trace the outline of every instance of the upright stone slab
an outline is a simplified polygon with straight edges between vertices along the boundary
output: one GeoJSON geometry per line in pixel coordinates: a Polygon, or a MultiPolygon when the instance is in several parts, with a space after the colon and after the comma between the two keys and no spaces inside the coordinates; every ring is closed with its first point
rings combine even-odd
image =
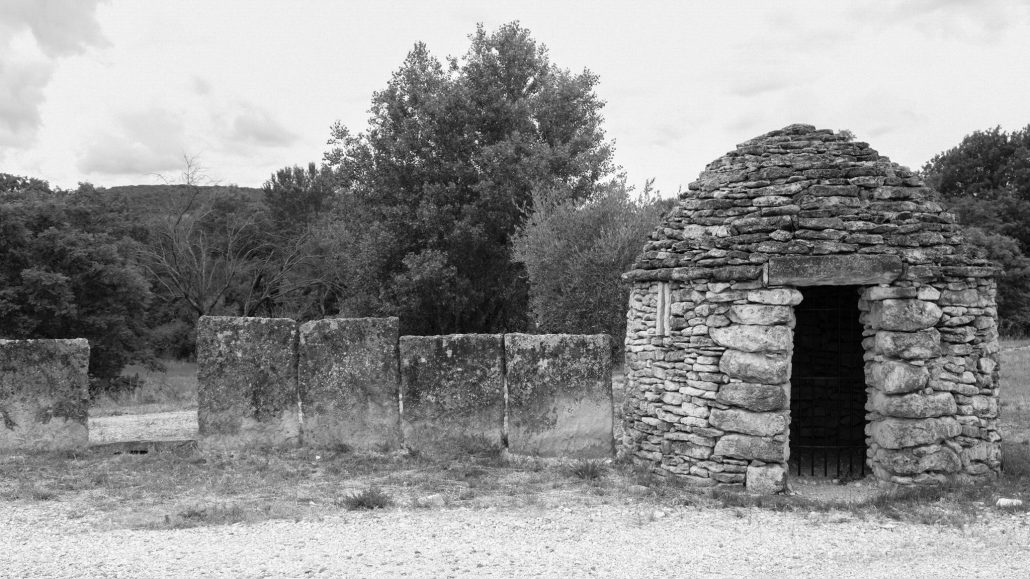
{"type": "Polygon", "coordinates": [[[86,339],[62,339],[58,340],[0,340],[0,449],[57,450],[88,446],[88,383],[89,345],[86,339]]]}
{"type": "Polygon", "coordinates": [[[398,318],[359,318],[355,319],[325,319],[306,323],[300,326],[298,376],[303,415],[304,445],[327,446],[342,444],[362,450],[396,448],[400,443],[398,342],[399,326],[398,318]]]}
{"type": "Polygon", "coordinates": [[[503,365],[503,344],[501,335],[467,335],[438,336],[401,336],[400,343],[402,405],[402,422],[405,443],[408,447],[431,453],[448,453],[465,449],[473,451],[483,447],[497,447],[501,445],[504,416],[503,365]]]}
{"type": "Polygon", "coordinates": [[[504,338],[508,395],[508,445],[511,452],[548,457],[604,458],[614,454],[610,337],[606,335],[546,335],[506,334],[504,338]]]}
{"type": "Polygon", "coordinates": [[[298,443],[300,436],[296,366],[297,324],[290,319],[222,317],[201,317],[197,326],[198,394],[198,419],[199,433],[208,445],[229,445],[298,443]]]}

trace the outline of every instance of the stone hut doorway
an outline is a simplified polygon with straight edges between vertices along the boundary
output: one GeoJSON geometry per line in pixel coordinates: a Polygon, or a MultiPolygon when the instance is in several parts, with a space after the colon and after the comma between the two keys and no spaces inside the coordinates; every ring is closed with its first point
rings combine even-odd
{"type": "Polygon", "coordinates": [[[789,470],[798,476],[846,478],[864,476],[866,472],[865,406],[867,397],[864,370],[863,327],[858,306],[860,291],[859,286],[815,286],[800,288],[804,300],[794,309],[796,320],[791,368],[789,447],[789,470]]]}

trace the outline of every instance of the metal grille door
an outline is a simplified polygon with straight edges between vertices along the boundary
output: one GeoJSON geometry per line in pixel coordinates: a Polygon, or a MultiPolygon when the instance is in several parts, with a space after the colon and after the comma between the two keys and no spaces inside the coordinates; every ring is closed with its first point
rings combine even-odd
{"type": "Polygon", "coordinates": [[[794,309],[797,320],[792,361],[791,397],[790,454],[791,469],[799,475],[831,477],[859,477],[865,474],[866,445],[864,428],[866,394],[862,340],[862,326],[859,320],[858,288],[854,286],[828,286],[803,289],[804,301],[794,309]]]}

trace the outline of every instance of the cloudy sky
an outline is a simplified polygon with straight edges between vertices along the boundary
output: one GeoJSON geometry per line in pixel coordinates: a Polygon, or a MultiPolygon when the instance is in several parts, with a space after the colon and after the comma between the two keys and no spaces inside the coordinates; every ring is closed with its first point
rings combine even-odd
{"type": "Polygon", "coordinates": [[[102,186],[159,182],[156,173],[175,178],[184,154],[197,155],[212,179],[257,187],[278,167],[321,160],[330,125],[338,119],[356,132],[364,128],[372,92],[381,89],[416,41],[422,41],[439,57],[463,54],[478,21],[490,29],[517,19],[548,47],[554,64],[577,71],[587,67],[599,75],[608,136],[616,141],[616,160],[635,184],[652,177],[666,195],[691,182],[704,165],[746,139],[797,121],[834,129],[847,128],[895,161],[917,168],[935,153],[956,145],[966,133],[995,126],[1012,131],[1030,124],[1030,2],[1022,0],[608,2],[604,1],[448,1],[332,2],[186,1],[0,0],[0,172],[40,177],[65,188],[84,180],[102,186]]]}

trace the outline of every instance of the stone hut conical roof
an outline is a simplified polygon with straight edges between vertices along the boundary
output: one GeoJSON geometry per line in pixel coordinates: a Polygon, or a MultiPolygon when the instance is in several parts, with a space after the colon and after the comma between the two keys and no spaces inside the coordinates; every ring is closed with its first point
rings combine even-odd
{"type": "MultiPolygon", "coordinates": [[[[867,143],[854,141],[848,136],[797,123],[750,140],[708,165],[651,237],[626,278],[631,281],[686,280],[700,278],[755,279],[770,256],[895,255],[912,271],[912,279],[940,275],[940,268],[978,268],[973,274],[986,275],[980,268],[992,269],[988,262],[966,250],[954,216],[944,211],[936,196],[915,173],[873,150],[867,143]]],[[[946,272],[961,275],[961,271],[946,272]]]]}

